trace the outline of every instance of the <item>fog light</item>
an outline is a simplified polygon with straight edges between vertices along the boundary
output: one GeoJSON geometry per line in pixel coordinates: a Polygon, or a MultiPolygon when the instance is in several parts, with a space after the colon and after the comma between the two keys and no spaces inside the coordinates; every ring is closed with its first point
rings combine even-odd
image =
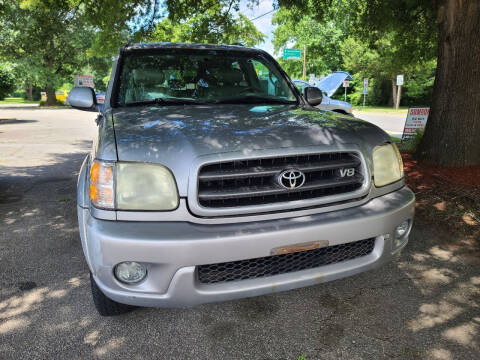
{"type": "Polygon", "coordinates": [[[147,273],[146,267],[144,265],[134,262],[124,262],[117,264],[114,270],[115,276],[119,281],[130,284],[139,282],[144,279],[147,273]]]}
{"type": "Polygon", "coordinates": [[[397,239],[401,238],[408,232],[409,228],[409,220],[406,220],[396,227],[395,234],[397,239]]]}

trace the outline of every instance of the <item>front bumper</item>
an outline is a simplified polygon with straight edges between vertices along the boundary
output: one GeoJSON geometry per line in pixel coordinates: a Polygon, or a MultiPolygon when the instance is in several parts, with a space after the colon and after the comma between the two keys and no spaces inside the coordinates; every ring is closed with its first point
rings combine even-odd
{"type": "Polygon", "coordinates": [[[106,296],[120,303],[152,307],[185,307],[210,302],[254,296],[316,284],[345,277],[378,267],[390,260],[407,242],[408,233],[400,246],[395,248],[393,242],[395,228],[406,219],[413,220],[415,198],[410,189],[405,188],[374,199],[361,206],[338,211],[292,218],[237,224],[208,225],[185,222],[153,222],[107,221],[92,217],[89,210],[79,207],[79,225],[84,253],[95,280],[106,296]],[[374,251],[368,255],[354,259],[311,269],[260,278],[225,283],[207,284],[200,283],[196,271],[196,265],[216,263],[269,256],[271,249],[300,242],[328,240],[330,246],[375,237],[374,251]],[[148,276],[138,285],[126,285],[116,280],[113,275],[113,267],[121,261],[137,261],[147,265],[148,276]]]}

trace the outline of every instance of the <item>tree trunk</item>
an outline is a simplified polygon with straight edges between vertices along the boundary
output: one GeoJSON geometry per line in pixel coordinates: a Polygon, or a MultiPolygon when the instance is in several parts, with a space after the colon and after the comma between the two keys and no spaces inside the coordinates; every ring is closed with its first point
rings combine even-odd
{"type": "Polygon", "coordinates": [[[32,83],[28,83],[26,89],[26,96],[27,100],[33,100],[33,87],[32,83]]]}
{"type": "Polygon", "coordinates": [[[419,159],[435,165],[456,166],[480,165],[480,37],[478,24],[480,24],[480,0],[440,0],[438,11],[439,38],[438,43],[438,61],[431,109],[424,136],[417,153],[419,159]]]}
{"type": "Polygon", "coordinates": [[[392,84],[392,106],[394,109],[396,105],[397,95],[397,90],[396,83],[394,79],[391,80],[392,84]]]}
{"type": "Polygon", "coordinates": [[[55,48],[54,41],[53,36],[49,42],[49,51],[47,54],[45,59],[47,63],[48,73],[51,76],[47,79],[46,90],[47,99],[46,104],[48,106],[54,106],[57,104],[55,92],[55,84],[54,77],[55,79],[54,69],[55,55],[54,57],[55,52],[55,48]]]}
{"type": "Polygon", "coordinates": [[[49,106],[55,106],[56,104],[56,99],[55,88],[51,86],[47,85],[46,90],[47,98],[46,105],[49,106]]]}

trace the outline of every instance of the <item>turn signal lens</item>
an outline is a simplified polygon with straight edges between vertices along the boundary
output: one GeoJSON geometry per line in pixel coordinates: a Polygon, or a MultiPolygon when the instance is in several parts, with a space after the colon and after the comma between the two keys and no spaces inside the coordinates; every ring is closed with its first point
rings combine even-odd
{"type": "Polygon", "coordinates": [[[110,209],[114,209],[114,175],[114,165],[95,160],[91,166],[90,175],[90,187],[89,191],[92,204],[97,207],[110,209]]]}

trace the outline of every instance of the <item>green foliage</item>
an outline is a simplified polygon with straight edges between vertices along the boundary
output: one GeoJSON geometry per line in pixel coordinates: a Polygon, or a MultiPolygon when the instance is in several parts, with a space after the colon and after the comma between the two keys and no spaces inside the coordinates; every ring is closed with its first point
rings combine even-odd
{"type": "Polygon", "coordinates": [[[2,66],[0,66],[0,100],[2,100],[14,90],[15,86],[14,78],[12,73],[2,66]]]}
{"type": "MultiPolygon", "coordinates": [[[[273,19],[278,25],[274,35],[274,45],[277,52],[286,47],[307,45],[307,64],[313,62],[317,65],[307,69],[307,73],[326,74],[335,70],[345,70],[352,74],[355,80],[350,86],[348,98],[354,105],[363,103],[363,78],[369,78],[367,104],[383,105],[392,104],[392,83],[398,74],[405,74],[405,84],[401,104],[429,104],[433,92],[434,66],[437,31],[435,17],[435,7],[433,1],[386,0],[279,0],[280,9],[273,19]]],[[[298,77],[302,72],[302,63],[298,61],[280,62],[291,76],[298,77]]],[[[335,97],[343,99],[343,95],[340,90],[335,97]]]]}
{"type": "Polygon", "coordinates": [[[225,44],[242,43],[248,46],[253,46],[263,41],[264,35],[256,29],[253,23],[242,14],[235,16],[231,14],[227,14],[219,21],[218,17],[208,11],[207,13],[197,15],[178,22],[167,18],[158,23],[153,31],[147,40],[151,41],[166,42],[209,43],[217,44],[221,43],[225,44]]]}
{"type": "Polygon", "coordinates": [[[159,13],[159,0],[104,0],[100,2],[89,0],[68,0],[64,1],[44,0],[13,0],[0,2],[0,56],[15,65],[18,83],[39,85],[43,88],[50,89],[50,94],[66,80],[73,81],[72,76],[80,71],[90,60],[93,71],[100,79],[100,86],[105,87],[101,81],[105,76],[104,59],[97,60],[103,57],[110,59],[112,54],[118,50],[118,46],[125,40],[133,27],[140,31],[146,31],[159,13]]]}
{"type": "MultiPolygon", "coordinates": [[[[340,45],[345,37],[346,32],[344,30],[341,21],[333,21],[331,16],[333,16],[334,8],[332,7],[332,11],[325,14],[321,19],[315,18],[307,11],[301,14],[298,13],[294,10],[283,8],[276,12],[273,18],[273,23],[277,26],[274,32],[273,44],[275,52],[283,55],[284,48],[298,48],[303,50],[305,45],[307,48],[307,56],[306,67],[307,73],[324,74],[341,69],[342,61],[342,57],[340,45]]],[[[303,72],[303,66],[301,61],[279,59],[282,66],[292,77],[299,78],[303,72]]],[[[336,0],[335,3],[340,3],[340,1],[336,0]]]]}
{"type": "Polygon", "coordinates": [[[396,143],[400,152],[405,153],[415,153],[422,139],[424,134],[424,130],[417,130],[415,133],[414,137],[411,138],[405,141],[399,142],[396,143]]]}
{"type": "Polygon", "coordinates": [[[430,105],[432,100],[433,92],[433,86],[435,77],[436,65],[436,60],[432,60],[423,66],[414,69],[407,75],[404,90],[405,88],[404,94],[402,97],[402,105],[430,105]]]}

